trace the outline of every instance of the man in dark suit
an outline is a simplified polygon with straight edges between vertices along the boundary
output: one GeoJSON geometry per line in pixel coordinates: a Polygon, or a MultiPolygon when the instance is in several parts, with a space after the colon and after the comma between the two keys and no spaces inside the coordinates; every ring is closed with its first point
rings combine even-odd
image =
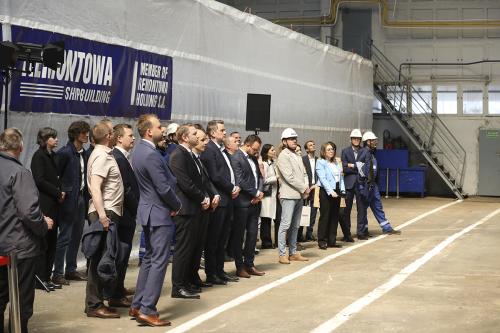
{"type": "Polygon", "coordinates": [[[86,169],[88,157],[85,153],[83,146],[88,140],[90,129],[89,124],[83,121],[76,121],[71,124],[68,129],[68,136],[69,140],[67,144],[57,152],[56,159],[58,171],[61,181],[61,191],[66,193],[66,197],[59,207],[58,232],[54,265],[53,282],[57,284],[69,285],[68,280],[74,280],[79,281],[86,280],[85,274],[77,272],[77,256],[87,212],[89,194],[88,194],[86,169]]]}
{"type": "Polygon", "coordinates": [[[114,291],[109,299],[109,305],[113,307],[130,307],[131,303],[126,296],[134,293],[124,287],[124,282],[136,227],[136,217],[140,194],[136,178],[133,170],[131,166],[130,155],[130,150],[133,148],[135,140],[132,128],[129,124],[118,124],[113,129],[115,146],[112,153],[118,165],[122,178],[124,189],[124,200],[123,213],[118,226],[118,236],[120,241],[128,245],[127,252],[124,256],[124,261],[119,266],[117,279],[114,291]]]}
{"type": "Polygon", "coordinates": [[[223,285],[229,281],[234,282],[238,281],[238,278],[227,274],[224,270],[225,247],[228,240],[231,226],[231,219],[233,212],[233,200],[240,194],[240,189],[237,185],[233,170],[231,165],[230,156],[225,149],[223,142],[226,136],[225,126],[223,120],[211,120],[207,126],[207,132],[211,139],[208,143],[206,149],[201,155],[201,160],[206,168],[212,182],[215,186],[220,196],[220,201],[218,206],[210,216],[205,248],[205,271],[208,283],[223,285]]]}
{"type": "Polygon", "coordinates": [[[156,115],[150,114],[140,115],[137,127],[142,139],[136,147],[132,155],[132,164],[140,190],[140,197],[137,212],[137,221],[143,226],[146,242],[146,252],[141,265],[137,281],[136,292],[129,312],[130,316],[135,317],[138,322],[152,326],[166,326],[172,324],[168,321],[160,319],[156,307],[161,293],[170,253],[170,245],[174,236],[174,229],[172,217],[180,210],[181,204],[175,193],[175,178],[155,146],[162,138],[161,124],[156,115]]]}
{"type": "Polygon", "coordinates": [[[234,232],[232,240],[232,248],[238,277],[248,278],[252,275],[261,276],[265,274],[265,272],[257,270],[254,264],[255,248],[257,238],[258,226],[258,219],[260,214],[261,200],[263,196],[262,188],[263,184],[262,178],[256,157],[260,150],[261,140],[257,135],[251,135],[246,138],[242,147],[234,153],[231,160],[232,166],[235,174],[236,182],[240,186],[241,190],[240,195],[234,200],[234,232]],[[243,239],[245,239],[244,249],[242,253],[243,239]]]}
{"type": "MultiPolygon", "coordinates": [[[[342,149],[341,158],[344,175],[344,181],[346,192],[346,196],[345,200],[346,206],[344,210],[343,218],[346,231],[349,230],[349,234],[344,236],[343,241],[350,242],[354,241],[350,233],[351,223],[351,213],[354,197],[356,197],[356,203],[358,214],[360,213],[360,208],[359,204],[361,199],[360,199],[356,184],[357,183],[358,171],[356,165],[356,161],[361,141],[362,135],[360,129],[353,129],[350,134],[351,144],[349,147],[342,149]]],[[[358,238],[365,239],[363,235],[358,234],[358,238]]]]}
{"type": "Polygon", "coordinates": [[[171,297],[176,298],[198,299],[201,297],[190,286],[191,261],[195,255],[196,245],[195,241],[196,237],[197,228],[200,222],[201,213],[210,207],[210,198],[209,194],[203,185],[203,174],[201,168],[195,160],[192,150],[198,143],[197,132],[196,128],[191,124],[184,124],[178,128],[177,133],[178,145],[171,154],[169,162],[173,173],[177,177],[176,193],[182,204],[182,208],[174,219],[176,230],[176,241],[172,272],[172,288],[171,297]]]}
{"type": "MultiPolygon", "coordinates": [[[[316,185],[317,177],[315,168],[317,159],[315,155],[315,143],[313,140],[309,140],[304,144],[304,148],[306,153],[302,158],[306,171],[308,178],[309,188],[313,188],[310,193],[308,199],[308,203],[311,207],[310,222],[309,226],[307,228],[306,234],[305,241],[314,241],[316,240],[313,235],[313,231],[316,220],[317,213],[318,207],[313,207],[314,197],[314,193],[315,189],[312,187],[315,183],[316,185]]],[[[303,241],[303,227],[299,227],[298,234],[297,242],[303,241]]]]}

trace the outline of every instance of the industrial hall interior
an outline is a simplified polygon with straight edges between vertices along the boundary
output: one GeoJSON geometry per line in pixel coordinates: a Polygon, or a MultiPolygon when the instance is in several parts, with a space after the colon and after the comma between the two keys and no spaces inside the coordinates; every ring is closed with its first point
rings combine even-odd
{"type": "Polygon", "coordinates": [[[204,332],[341,333],[429,332],[442,333],[500,333],[500,13],[500,0],[10,0],[1,0],[0,13],[0,333],[204,332]]]}

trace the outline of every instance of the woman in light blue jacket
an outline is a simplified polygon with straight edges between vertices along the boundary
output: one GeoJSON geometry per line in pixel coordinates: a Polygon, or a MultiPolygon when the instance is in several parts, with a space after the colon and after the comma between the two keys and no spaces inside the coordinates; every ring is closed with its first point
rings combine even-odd
{"type": "Polygon", "coordinates": [[[336,243],[337,230],[338,226],[340,205],[341,195],[345,195],[345,189],[341,162],[336,160],[336,145],[332,142],[326,142],[321,146],[320,157],[317,161],[316,166],[316,171],[318,179],[317,185],[320,185],[320,217],[318,227],[318,244],[319,248],[325,250],[329,247],[339,248],[343,246],[336,243]]]}

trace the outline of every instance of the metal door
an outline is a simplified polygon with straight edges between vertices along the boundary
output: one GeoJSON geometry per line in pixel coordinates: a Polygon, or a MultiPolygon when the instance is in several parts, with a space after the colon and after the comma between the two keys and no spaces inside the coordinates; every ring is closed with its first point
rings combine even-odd
{"type": "Polygon", "coordinates": [[[478,194],[486,196],[500,196],[500,129],[481,129],[479,135],[479,173],[478,177],[479,181],[478,188],[478,194]]]}

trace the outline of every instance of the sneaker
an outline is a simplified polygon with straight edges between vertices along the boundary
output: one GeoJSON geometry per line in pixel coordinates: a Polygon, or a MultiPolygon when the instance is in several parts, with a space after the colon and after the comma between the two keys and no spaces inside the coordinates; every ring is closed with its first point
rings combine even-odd
{"type": "Polygon", "coordinates": [[[392,229],[387,230],[383,230],[383,234],[396,235],[400,235],[402,232],[400,230],[396,230],[391,228],[392,229]]]}

